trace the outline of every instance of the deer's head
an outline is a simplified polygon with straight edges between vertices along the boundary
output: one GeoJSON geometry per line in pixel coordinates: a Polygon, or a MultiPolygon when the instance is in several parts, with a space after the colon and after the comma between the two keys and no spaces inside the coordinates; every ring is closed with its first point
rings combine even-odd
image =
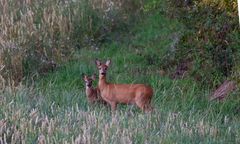
{"type": "Polygon", "coordinates": [[[104,63],[102,63],[98,60],[95,61],[97,67],[99,71],[99,75],[102,76],[106,76],[108,68],[111,62],[112,61],[108,60],[104,63]]]}
{"type": "Polygon", "coordinates": [[[95,74],[90,77],[86,75],[83,75],[83,79],[85,83],[86,87],[92,87],[93,82],[96,78],[95,74]]]}

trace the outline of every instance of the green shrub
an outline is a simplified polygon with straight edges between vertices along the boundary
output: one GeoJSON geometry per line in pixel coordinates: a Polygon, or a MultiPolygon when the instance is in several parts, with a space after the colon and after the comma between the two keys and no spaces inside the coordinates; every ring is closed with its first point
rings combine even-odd
{"type": "Polygon", "coordinates": [[[237,4],[235,1],[229,0],[216,0],[212,1],[208,0],[192,1],[180,1],[180,3],[175,3],[174,1],[170,1],[170,3],[174,8],[170,10],[169,14],[170,13],[179,19],[179,21],[183,22],[188,30],[184,32],[184,33],[178,45],[176,57],[175,58],[178,64],[186,60],[192,61],[196,65],[190,71],[191,76],[199,80],[204,84],[208,84],[213,85],[216,80],[220,82],[227,77],[231,75],[236,64],[237,56],[240,52],[236,46],[239,45],[239,41],[231,35],[240,35],[235,32],[238,28],[239,22],[238,24],[237,4]],[[184,2],[188,2],[187,4],[184,2]]]}

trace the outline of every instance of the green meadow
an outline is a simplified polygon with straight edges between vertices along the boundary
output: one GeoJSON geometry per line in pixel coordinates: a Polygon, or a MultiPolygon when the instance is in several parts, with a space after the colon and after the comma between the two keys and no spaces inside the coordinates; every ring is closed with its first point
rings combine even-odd
{"type": "MultiPolygon", "coordinates": [[[[38,143],[40,144],[49,143],[104,144],[145,144],[200,143],[222,144],[231,143],[240,143],[240,106],[239,90],[234,91],[223,101],[209,101],[209,97],[212,93],[214,89],[214,85],[207,85],[203,82],[200,82],[190,75],[187,75],[182,78],[175,79],[171,77],[171,73],[177,66],[170,66],[169,61],[176,57],[171,48],[174,44],[175,35],[181,36],[184,32],[189,31],[188,27],[181,21],[176,18],[171,18],[165,15],[165,7],[156,7],[162,10],[151,10],[155,8],[150,4],[146,4],[144,14],[140,14],[130,17],[127,25],[123,24],[114,31],[108,32],[105,41],[97,42],[90,45],[76,45],[74,44],[84,42],[72,36],[75,42],[69,45],[71,51],[66,60],[59,62],[54,70],[46,73],[42,74],[29,70],[32,63],[27,63],[25,66],[29,71],[25,71],[26,74],[22,82],[17,87],[6,86],[5,89],[0,91],[0,144],[11,143],[38,143]],[[154,93],[151,103],[154,109],[151,113],[145,113],[133,105],[127,105],[119,104],[115,113],[112,113],[110,107],[99,104],[91,105],[87,101],[84,82],[82,78],[83,73],[88,75],[99,74],[95,64],[96,58],[104,62],[109,58],[112,62],[108,71],[107,78],[108,82],[115,83],[143,83],[152,86],[154,93]]],[[[217,76],[212,78],[212,83],[216,84],[222,79],[217,76]]],[[[97,85],[98,78],[94,83],[95,88],[97,85]]]]}

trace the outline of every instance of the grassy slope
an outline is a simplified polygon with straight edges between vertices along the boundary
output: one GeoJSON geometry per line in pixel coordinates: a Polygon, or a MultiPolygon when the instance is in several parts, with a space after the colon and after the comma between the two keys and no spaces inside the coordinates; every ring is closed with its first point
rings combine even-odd
{"type": "Polygon", "coordinates": [[[206,101],[210,90],[201,88],[192,79],[174,80],[170,79],[166,76],[160,76],[161,65],[169,52],[172,34],[184,30],[177,21],[167,19],[160,15],[156,14],[147,16],[144,20],[140,21],[131,29],[129,33],[121,33],[119,41],[113,41],[108,43],[104,43],[98,51],[88,48],[81,49],[78,53],[75,54],[73,60],[61,67],[55,72],[41,78],[36,84],[36,89],[22,88],[14,93],[7,90],[1,97],[0,114],[0,119],[6,120],[6,127],[2,124],[3,129],[0,129],[0,137],[5,135],[8,141],[15,140],[10,137],[23,140],[29,143],[35,142],[39,139],[44,139],[50,143],[76,142],[89,143],[166,143],[240,143],[240,130],[239,115],[235,114],[239,101],[234,100],[234,93],[227,101],[220,103],[206,101]],[[149,114],[144,114],[133,106],[129,106],[119,105],[117,113],[112,117],[110,109],[100,105],[94,106],[89,106],[86,100],[83,81],[81,79],[81,74],[85,73],[89,74],[98,73],[93,62],[97,58],[105,60],[109,58],[113,61],[108,74],[108,80],[112,82],[121,83],[143,83],[150,84],[154,89],[155,93],[152,102],[156,112],[149,114]]]}

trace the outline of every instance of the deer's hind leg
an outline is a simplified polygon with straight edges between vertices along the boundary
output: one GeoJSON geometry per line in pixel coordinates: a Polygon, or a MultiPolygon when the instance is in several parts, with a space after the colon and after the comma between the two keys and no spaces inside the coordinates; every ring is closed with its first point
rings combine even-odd
{"type": "Polygon", "coordinates": [[[143,111],[145,110],[145,105],[144,98],[144,94],[142,93],[137,93],[136,97],[135,98],[135,102],[138,107],[143,111]]]}
{"type": "Polygon", "coordinates": [[[112,112],[113,111],[115,111],[117,106],[117,103],[115,102],[110,102],[112,112]]]}
{"type": "Polygon", "coordinates": [[[150,104],[150,99],[147,97],[146,97],[144,93],[141,93],[136,96],[136,101],[135,101],[137,106],[143,111],[145,112],[149,112],[153,109],[152,108],[150,104]]]}

